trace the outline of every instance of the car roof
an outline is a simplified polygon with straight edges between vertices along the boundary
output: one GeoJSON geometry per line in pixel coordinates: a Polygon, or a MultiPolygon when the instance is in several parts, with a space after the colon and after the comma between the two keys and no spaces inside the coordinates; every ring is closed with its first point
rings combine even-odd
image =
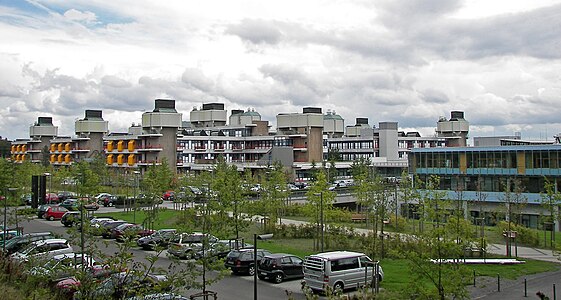
{"type": "Polygon", "coordinates": [[[272,253],[274,254],[269,254],[264,257],[267,258],[274,258],[291,257],[298,257],[295,255],[283,253],[272,253]]]}
{"type": "Polygon", "coordinates": [[[365,256],[365,254],[363,253],[348,251],[334,251],[330,252],[327,252],[315,254],[310,256],[311,257],[315,257],[324,259],[329,260],[333,260],[343,258],[365,256]]]}
{"type": "Polygon", "coordinates": [[[69,242],[65,239],[56,238],[52,239],[49,239],[41,240],[33,242],[35,245],[40,245],[54,243],[65,243],[69,242]]]}

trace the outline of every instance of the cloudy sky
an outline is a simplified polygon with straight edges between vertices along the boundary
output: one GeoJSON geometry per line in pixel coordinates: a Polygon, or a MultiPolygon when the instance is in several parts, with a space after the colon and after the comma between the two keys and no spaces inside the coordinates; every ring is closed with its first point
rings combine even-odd
{"type": "Polygon", "coordinates": [[[471,126],[470,136],[509,135],[519,131],[527,139],[549,139],[561,130],[561,1],[541,0],[376,0],[291,0],[249,1],[221,0],[194,1],[186,0],[147,1],[141,0],[0,0],[0,135],[11,139],[28,137],[30,125],[40,116],[52,116],[60,135],[73,135],[75,119],[83,118],[85,109],[101,109],[111,131],[123,131],[134,122],[140,123],[142,112],[153,110],[155,98],[175,98],[177,108],[187,121],[192,108],[211,102],[223,102],[228,110],[253,108],[274,124],[277,113],[301,112],[303,107],[318,106],[341,115],[347,125],[354,125],[356,117],[368,117],[372,126],[381,121],[398,121],[400,129],[432,135],[439,116],[449,117],[452,110],[463,110],[471,126]]]}

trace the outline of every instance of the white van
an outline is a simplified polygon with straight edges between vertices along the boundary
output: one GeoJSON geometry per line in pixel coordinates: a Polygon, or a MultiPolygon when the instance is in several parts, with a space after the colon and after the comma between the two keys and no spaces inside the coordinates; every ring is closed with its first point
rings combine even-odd
{"type": "MultiPolygon", "coordinates": [[[[370,258],[363,253],[344,251],[335,251],[333,252],[328,252],[307,256],[304,262],[304,280],[306,285],[315,291],[322,292],[326,292],[328,288],[334,291],[342,291],[348,288],[354,288],[366,285],[371,284],[373,271],[376,267],[370,258]]],[[[382,282],[384,274],[382,268],[378,264],[378,282],[382,282]]]]}

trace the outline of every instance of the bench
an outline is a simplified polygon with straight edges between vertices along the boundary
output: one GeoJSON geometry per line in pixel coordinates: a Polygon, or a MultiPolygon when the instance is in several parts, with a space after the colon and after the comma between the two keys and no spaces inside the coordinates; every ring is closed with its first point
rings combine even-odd
{"type": "Polygon", "coordinates": [[[355,213],[356,214],[352,214],[351,219],[351,221],[356,222],[366,221],[366,216],[365,214],[361,214],[355,213]]]}

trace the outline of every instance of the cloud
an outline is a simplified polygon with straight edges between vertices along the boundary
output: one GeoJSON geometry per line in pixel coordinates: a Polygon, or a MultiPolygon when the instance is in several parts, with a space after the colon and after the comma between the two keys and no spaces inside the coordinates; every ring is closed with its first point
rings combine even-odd
{"type": "Polygon", "coordinates": [[[86,11],[81,11],[74,9],[70,9],[65,12],[64,13],[64,17],[69,20],[72,21],[76,21],[88,24],[92,24],[97,22],[97,17],[94,12],[86,11]]]}
{"type": "Polygon", "coordinates": [[[243,39],[251,42],[257,44],[261,43],[274,44],[278,43],[282,37],[282,33],[274,22],[261,20],[243,19],[239,24],[231,25],[227,28],[226,33],[236,35],[243,39]]]}

